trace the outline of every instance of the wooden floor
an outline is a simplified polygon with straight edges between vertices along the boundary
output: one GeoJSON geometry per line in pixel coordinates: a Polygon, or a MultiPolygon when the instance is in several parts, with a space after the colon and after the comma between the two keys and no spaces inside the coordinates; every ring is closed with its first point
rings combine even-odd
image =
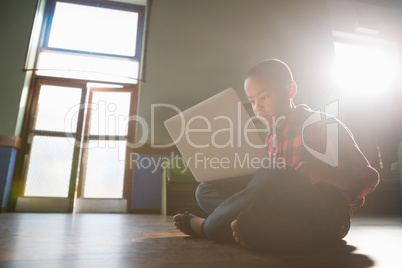
{"type": "Polygon", "coordinates": [[[402,267],[402,216],[359,216],[354,218],[351,231],[345,239],[347,243],[341,250],[326,252],[303,254],[275,255],[251,252],[237,245],[216,243],[209,241],[186,237],[173,228],[171,216],[165,217],[156,215],[108,214],[46,214],[0,213],[0,267],[272,267],[276,268],[285,267],[376,267],[395,268],[402,267]]]}

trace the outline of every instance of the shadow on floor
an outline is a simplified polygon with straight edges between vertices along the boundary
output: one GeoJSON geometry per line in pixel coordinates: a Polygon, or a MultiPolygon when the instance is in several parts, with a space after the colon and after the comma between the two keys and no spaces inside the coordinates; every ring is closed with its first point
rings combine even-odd
{"type": "Polygon", "coordinates": [[[253,252],[236,244],[221,244],[206,240],[187,237],[163,237],[159,238],[147,238],[137,243],[132,244],[134,250],[144,256],[151,250],[155,253],[154,257],[148,259],[147,263],[152,266],[157,266],[162,265],[166,267],[191,264],[191,267],[250,267],[251,265],[255,267],[306,267],[313,268],[317,267],[332,268],[356,268],[371,267],[375,264],[368,256],[352,253],[357,249],[351,245],[347,245],[345,241],[340,245],[335,248],[321,248],[317,250],[306,253],[278,254],[272,254],[260,252],[253,252]]]}

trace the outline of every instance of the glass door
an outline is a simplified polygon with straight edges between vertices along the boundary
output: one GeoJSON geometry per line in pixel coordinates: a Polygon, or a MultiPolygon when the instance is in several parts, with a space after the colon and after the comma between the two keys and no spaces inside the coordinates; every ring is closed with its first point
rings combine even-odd
{"type": "Polygon", "coordinates": [[[126,149],[127,137],[132,137],[135,130],[128,119],[136,113],[136,86],[130,85],[92,84],[84,81],[73,83],[50,78],[45,79],[39,78],[32,99],[32,106],[29,118],[29,129],[24,169],[24,185],[23,194],[17,200],[16,211],[50,212],[125,212],[127,207],[127,198],[129,194],[132,172],[126,164],[128,158],[126,149]]]}
{"type": "Polygon", "coordinates": [[[79,110],[71,116],[74,109],[85,101],[86,89],[78,86],[65,86],[61,84],[55,84],[45,80],[40,80],[37,84],[33,99],[37,100],[33,106],[30,118],[29,131],[27,141],[28,147],[25,162],[25,185],[23,195],[17,202],[17,211],[40,211],[63,212],[71,211],[74,197],[80,147],[74,145],[81,139],[82,123],[84,116],[84,110],[79,110]],[[69,121],[67,117],[71,117],[69,121]]]}
{"type": "Polygon", "coordinates": [[[76,208],[76,212],[122,212],[126,211],[127,203],[124,192],[124,185],[130,181],[130,172],[126,172],[126,139],[128,132],[128,120],[130,113],[132,93],[124,89],[116,88],[110,88],[92,87],[89,90],[88,111],[87,109],[84,131],[84,138],[83,155],[81,161],[81,165],[80,180],[78,186],[78,196],[76,208]]]}

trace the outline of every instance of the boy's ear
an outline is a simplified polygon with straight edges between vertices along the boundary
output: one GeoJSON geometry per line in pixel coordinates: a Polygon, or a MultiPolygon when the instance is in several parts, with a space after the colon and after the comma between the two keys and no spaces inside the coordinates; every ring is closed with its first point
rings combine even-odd
{"type": "Polygon", "coordinates": [[[291,81],[289,85],[289,98],[292,99],[296,96],[297,92],[297,86],[295,82],[293,81],[291,81]]]}

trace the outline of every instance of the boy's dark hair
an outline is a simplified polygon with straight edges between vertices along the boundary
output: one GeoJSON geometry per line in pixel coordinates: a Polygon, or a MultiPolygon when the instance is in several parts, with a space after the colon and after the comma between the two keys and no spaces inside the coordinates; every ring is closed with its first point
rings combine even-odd
{"type": "Polygon", "coordinates": [[[293,76],[291,71],[288,65],[282,61],[275,59],[268,59],[259,63],[251,68],[247,73],[246,78],[248,78],[252,76],[256,76],[265,77],[271,80],[280,84],[285,84],[293,81],[293,76]]]}

